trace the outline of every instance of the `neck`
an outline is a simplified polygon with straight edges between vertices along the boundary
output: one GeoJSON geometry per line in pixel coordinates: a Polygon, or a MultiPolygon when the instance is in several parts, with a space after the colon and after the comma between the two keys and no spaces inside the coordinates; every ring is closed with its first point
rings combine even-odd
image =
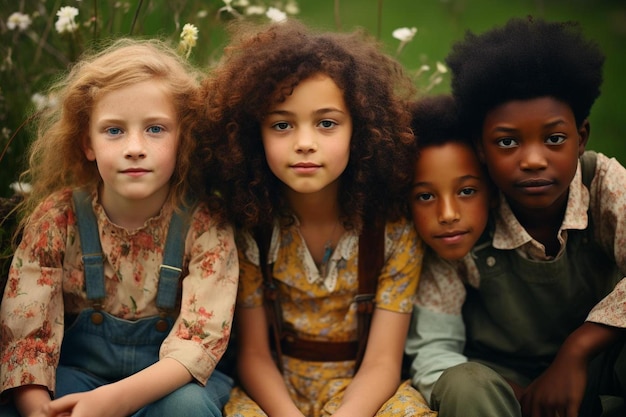
{"type": "Polygon", "coordinates": [[[101,188],[99,195],[100,201],[109,219],[115,224],[130,230],[135,230],[142,227],[147,220],[158,215],[166,201],[168,193],[156,193],[148,197],[140,199],[132,199],[124,198],[118,195],[112,195],[101,188]]]}
{"type": "Polygon", "coordinates": [[[340,218],[340,211],[337,199],[337,187],[330,187],[330,186],[318,192],[314,193],[288,193],[287,198],[291,208],[296,216],[299,220],[301,227],[305,227],[309,226],[313,227],[328,224],[334,224],[340,218]]]}

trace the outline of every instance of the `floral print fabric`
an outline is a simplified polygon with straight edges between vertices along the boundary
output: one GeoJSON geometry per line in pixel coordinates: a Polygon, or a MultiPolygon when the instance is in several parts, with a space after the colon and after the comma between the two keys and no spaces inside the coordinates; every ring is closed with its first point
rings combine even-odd
{"type": "MultiPolygon", "coordinates": [[[[279,288],[284,321],[293,328],[302,339],[330,341],[356,341],[356,306],[353,300],[358,291],[358,235],[356,231],[348,231],[341,238],[329,261],[327,277],[321,276],[300,233],[297,222],[288,228],[275,227],[269,252],[269,262],[274,264],[273,272],[279,288]]],[[[376,295],[376,307],[406,314],[411,312],[420,272],[423,253],[422,243],[417,237],[412,223],[404,221],[386,225],[385,262],[380,275],[376,295]]],[[[338,407],[345,389],[351,381],[354,368],[354,361],[338,362],[310,362],[284,356],[285,382],[294,402],[305,415],[310,417],[329,416],[338,407]]],[[[256,244],[249,234],[239,235],[240,266],[241,270],[238,300],[241,307],[257,307],[263,304],[262,275],[259,268],[259,256],[256,244]]],[[[403,384],[376,416],[435,416],[419,393],[408,384],[403,384]]],[[[241,388],[235,388],[225,409],[225,415],[233,417],[266,416],[241,388]]]]}
{"type": "MultiPolygon", "coordinates": [[[[55,372],[64,330],[64,316],[75,315],[92,305],[85,292],[82,254],[74,209],[71,201],[72,191],[66,190],[50,196],[34,212],[14,256],[0,311],[2,342],[0,354],[0,387],[1,391],[27,384],[44,385],[54,392],[55,372]]],[[[229,226],[217,227],[205,206],[201,204],[194,208],[185,240],[181,296],[174,327],[161,346],[160,358],[169,357],[180,361],[200,383],[205,384],[226,347],[230,333],[238,280],[238,259],[232,230],[229,226]]],[[[140,229],[129,231],[110,222],[94,195],[93,207],[97,219],[104,259],[106,297],[102,309],[120,319],[135,320],[160,314],[155,303],[163,248],[173,208],[166,204],[158,215],[150,219],[140,229]]]]}

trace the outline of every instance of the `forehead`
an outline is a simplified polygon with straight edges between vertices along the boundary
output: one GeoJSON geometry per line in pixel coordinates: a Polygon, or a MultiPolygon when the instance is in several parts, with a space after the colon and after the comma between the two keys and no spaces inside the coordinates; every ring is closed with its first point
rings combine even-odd
{"type": "Polygon", "coordinates": [[[431,177],[435,178],[440,177],[442,173],[453,174],[456,176],[470,175],[482,177],[483,170],[475,150],[467,143],[452,141],[444,144],[427,146],[421,149],[418,157],[415,162],[415,172],[416,176],[431,177]]]}
{"type": "Polygon", "coordinates": [[[544,123],[545,120],[554,119],[562,119],[574,121],[574,114],[570,105],[566,102],[552,97],[547,96],[521,100],[511,100],[496,106],[489,110],[485,116],[485,124],[493,124],[503,122],[533,122],[544,123]]]}

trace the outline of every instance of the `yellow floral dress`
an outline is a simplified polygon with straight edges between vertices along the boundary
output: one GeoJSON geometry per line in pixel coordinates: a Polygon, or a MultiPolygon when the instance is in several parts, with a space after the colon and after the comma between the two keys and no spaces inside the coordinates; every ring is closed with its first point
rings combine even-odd
{"type": "MultiPolygon", "coordinates": [[[[327,276],[321,276],[301,235],[296,221],[293,227],[284,228],[275,227],[267,261],[274,264],[273,273],[278,285],[282,302],[283,320],[295,330],[299,337],[310,340],[329,341],[354,341],[357,333],[356,304],[352,301],[358,290],[358,234],[354,231],[348,231],[340,239],[327,268],[327,276]]],[[[410,221],[386,224],[385,262],[379,278],[376,296],[376,307],[405,314],[411,313],[422,262],[423,248],[410,221]]],[[[354,361],[332,362],[312,362],[284,356],[284,379],[292,399],[305,416],[315,417],[332,415],[339,405],[345,390],[352,380],[354,361]]],[[[249,234],[242,234],[238,239],[240,270],[239,305],[244,308],[257,307],[263,304],[263,279],[259,267],[259,256],[256,244],[249,234]]],[[[398,389],[395,395],[386,402],[376,416],[436,416],[428,409],[424,398],[405,381],[398,389]]],[[[241,388],[235,387],[223,415],[231,417],[246,417],[267,415],[246,394],[241,388]]]]}

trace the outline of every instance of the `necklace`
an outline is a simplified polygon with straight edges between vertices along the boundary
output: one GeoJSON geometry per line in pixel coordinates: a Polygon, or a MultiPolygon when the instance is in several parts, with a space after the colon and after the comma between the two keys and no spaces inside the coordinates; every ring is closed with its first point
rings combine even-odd
{"type": "Polygon", "coordinates": [[[327,273],[328,265],[330,258],[332,254],[332,246],[333,240],[337,227],[339,223],[339,220],[337,220],[330,235],[329,239],[325,242],[324,247],[324,251],[322,261],[320,267],[320,272],[321,276],[326,277],[327,273]]]}

